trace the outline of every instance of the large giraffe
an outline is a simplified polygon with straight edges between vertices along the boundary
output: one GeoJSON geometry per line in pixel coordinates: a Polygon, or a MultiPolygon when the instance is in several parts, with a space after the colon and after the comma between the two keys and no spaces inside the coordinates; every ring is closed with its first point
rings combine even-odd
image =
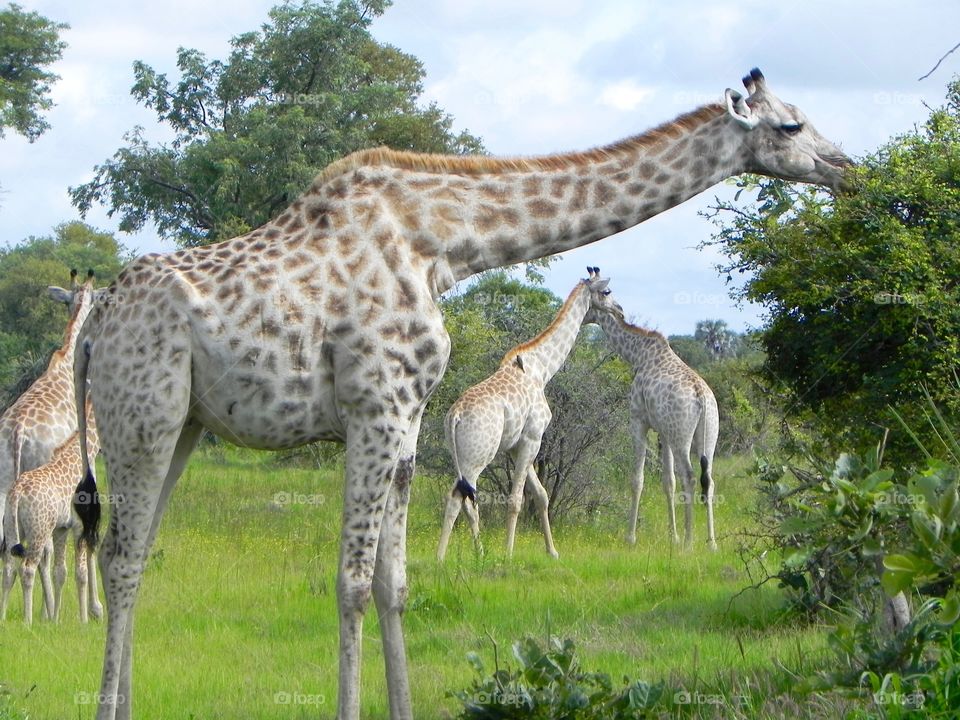
{"type": "Polygon", "coordinates": [[[51,298],[68,306],[70,314],[62,346],[54,352],[45,371],[0,417],[0,538],[2,538],[2,520],[8,491],[22,472],[36,468],[48,462],[57,448],[78,429],[74,384],[74,351],[79,331],[92,306],[93,290],[93,270],[89,271],[86,282],[80,285],[76,280],[77,270],[71,270],[71,290],[53,286],[47,289],[51,298]]]}
{"type": "Polygon", "coordinates": [[[455,521],[462,508],[467,512],[475,542],[479,542],[479,517],[476,493],[476,479],[500,451],[508,451],[513,459],[513,476],[508,500],[506,550],[512,556],[517,519],[522,505],[524,483],[530,485],[539,514],[547,552],[554,557],[559,557],[553,542],[548,513],[548,495],[537,475],[533,464],[552,414],[544,393],[546,385],[562,366],[572,349],[588,310],[605,315],[610,306],[608,280],[600,278],[599,268],[591,268],[587,279],[578,282],[549,326],[533,339],[517,346],[506,353],[495,373],[467,390],[451,407],[445,419],[445,430],[457,477],[447,499],[437,554],[439,560],[443,560],[455,521]]]}
{"type": "Polygon", "coordinates": [[[681,500],[684,507],[685,543],[689,548],[693,541],[692,516],[695,477],[690,455],[692,449],[700,465],[701,498],[707,505],[708,541],[711,549],[716,549],[713,508],[714,488],[712,477],[713,457],[719,430],[719,415],[715,396],[705,381],[676,355],[663,334],[630,324],[624,319],[622,310],[617,304],[612,311],[598,312],[591,308],[584,321],[599,324],[611,349],[631,367],[634,373],[629,400],[631,431],[636,457],[628,541],[635,544],[639,502],[643,487],[648,431],[652,428],[658,433],[661,446],[662,483],[666,497],[670,532],[674,542],[678,542],[674,502],[675,488],[674,463],[679,464],[682,483],[681,500]]]}
{"type": "MultiPolygon", "coordinates": [[[[5,619],[9,595],[16,576],[15,556],[22,558],[20,573],[24,599],[24,618],[27,625],[32,623],[32,600],[35,575],[39,567],[44,597],[45,618],[59,620],[63,587],[66,576],[66,544],[70,530],[78,530],[72,506],[77,482],[83,471],[78,432],[76,432],[55,451],[50,462],[23,473],[8,493],[8,502],[4,524],[8,547],[3,554],[3,581],[0,602],[0,619],[5,619]],[[55,568],[51,583],[51,559],[55,568]]],[[[98,596],[95,560],[95,544],[93,539],[77,533],[75,564],[80,622],[88,622],[88,609],[97,619],[103,614],[98,596]]],[[[88,397],[86,410],[88,454],[95,456],[100,448],[92,408],[88,397]]]]}
{"type": "MultiPolygon", "coordinates": [[[[84,325],[76,366],[78,406],[83,408],[88,374],[112,493],[125,499],[114,506],[100,552],[108,621],[98,720],[131,717],[133,607],[142,572],[170,494],[204,427],[237,444],[266,449],[288,448],[323,438],[346,444],[344,503],[337,588],[340,628],[338,718],[358,719],[362,620],[371,596],[378,608],[391,719],[412,717],[401,617],[406,598],[405,527],[418,432],[424,406],[444,374],[450,346],[435,299],[456,282],[483,270],[546,256],[601,239],[663,211],[727,177],[746,171],[839,187],[850,160],[811,126],[797,109],[778,100],[756,70],[745,80],[750,98],[727,89],[724,104],[707,105],[641,135],[592,151],[527,159],[466,158],[369,150],[336,161],[279,217],[247,235],[214,245],[139,258],[126,267],[84,325]]],[[[92,523],[99,507],[86,505],[84,523],[92,523]]]]}

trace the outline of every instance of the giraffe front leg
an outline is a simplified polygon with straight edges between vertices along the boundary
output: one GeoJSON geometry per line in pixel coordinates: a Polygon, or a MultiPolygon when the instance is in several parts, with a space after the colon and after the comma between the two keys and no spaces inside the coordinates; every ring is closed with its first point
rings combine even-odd
{"type": "MultiPolygon", "coordinates": [[[[358,425],[348,430],[345,491],[337,590],[339,621],[339,651],[338,720],[360,720],[360,673],[363,619],[373,591],[373,584],[381,527],[400,448],[401,431],[396,427],[371,423],[379,429],[375,433],[358,425]],[[385,457],[375,464],[371,459],[385,457]]],[[[394,658],[387,665],[388,677],[393,671],[394,679],[388,681],[388,687],[398,688],[390,692],[399,692],[406,683],[406,667],[398,668],[394,658]]],[[[410,717],[409,698],[405,713],[396,717],[410,717]]],[[[398,650],[395,642],[389,650],[395,654],[398,650]]],[[[401,709],[391,706],[391,716],[401,709]]],[[[392,552],[405,551],[402,547],[392,552]]]]}
{"type": "Polygon", "coordinates": [[[558,559],[559,555],[554,545],[549,519],[549,496],[546,490],[540,481],[533,465],[529,465],[527,470],[526,481],[532,492],[539,515],[547,553],[553,558],[558,559]]]}
{"type": "Polygon", "coordinates": [[[643,423],[637,423],[633,428],[633,440],[636,462],[632,485],[632,494],[627,542],[632,545],[636,544],[636,534],[639,510],[639,505],[644,483],[644,472],[646,456],[648,426],[643,423]]]}
{"type": "Polygon", "coordinates": [[[538,427],[536,432],[525,430],[525,433],[511,452],[514,463],[514,470],[510,494],[507,501],[507,526],[506,549],[508,557],[512,557],[515,539],[516,528],[523,501],[523,489],[527,479],[529,470],[539,450],[541,432],[538,427]]]}
{"type": "Polygon", "coordinates": [[[408,594],[406,571],[406,534],[410,487],[414,476],[416,449],[421,417],[416,417],[401,444],[400,459],[393,474],[393,479],[387,499],[378,543],[373,586],[373,593],[379,620],[384,650],[390,714],[391,720],[411,720],[412,713],[402,621],[402,617],[408,594]]]}

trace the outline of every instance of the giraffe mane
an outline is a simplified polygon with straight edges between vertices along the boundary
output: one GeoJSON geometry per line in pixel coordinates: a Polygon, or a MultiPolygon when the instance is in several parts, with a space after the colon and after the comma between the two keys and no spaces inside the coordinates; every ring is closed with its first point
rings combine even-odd
{"type": "Polygon", "coordinates": [[[312,188],[318,188],[329,181],[361,167],[386,167],[428,173],[447,173],[471,175],[501,174],[540,171],[553,171],[602,162],[631,154],[637,150],[657,145],[665,140],[674,139],[696,127],[717,117],[725,111],[724,106],[716,103],[705,105],[645,132],[607,145],[583,151],[532,157],[496,157],[421,153],[393,150],[385,146],[357,151],[331,163],[317,175],[312,188]]]}
{"type": "Polygon", "coordinates": [[[555,317],[547,328],[533,338],[514,347],[505,354],[499,366],[504,367],[524,352],[536,347],[546,336],[550,334],[563,319],[570,310],[578,293],[585,287],[581,280],[571,291],[555,317]]]}
{"type": "Polygon", "coordinates": [[[632,324],[622,317],[617,318],[617,320],[624,329],[632,334],[657,340],[668,343],[667,338],[659,331],[632,324]]]}

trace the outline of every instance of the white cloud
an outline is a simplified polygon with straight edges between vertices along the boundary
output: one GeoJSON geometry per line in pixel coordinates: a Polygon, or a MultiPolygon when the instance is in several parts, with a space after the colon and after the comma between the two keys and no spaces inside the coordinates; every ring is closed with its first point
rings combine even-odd
{"type": "Polygon", "coordinates": [[[599,104],[623,112],[631,111],[652,97],[655,92],[654,88],[641,86],[633,79],[626,79],[607,85],[600,91],[599,104]]]}

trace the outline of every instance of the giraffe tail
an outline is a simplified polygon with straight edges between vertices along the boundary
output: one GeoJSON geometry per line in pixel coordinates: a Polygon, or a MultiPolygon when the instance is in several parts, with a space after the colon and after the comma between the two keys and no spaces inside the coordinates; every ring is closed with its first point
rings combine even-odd
{"type": "Polygon", "coordinates": [[[18,509],[19,504],[20,494],[14,489],[8,494],[6,507],[3,522],[4,542],[9,549],[10,555],[21,558],[25,556],[25,549],[20,540],[18,509]]]}
{"type": "Polygon", "coordinates": [[[711,482],[711,479],[709,471],[709,462],[706,455],[701,455],[700,460],[701,473],[700,477],[701,493],[701,502],[706,503],[711,482]]]}
{"type": "Polygon", "coordinates": [[[475,505],[476,501],[476,489],[466,480],[461,471],[457,451],[456,432],[456,428],[460,421],[459,414],[451,420],[450,426],[450,445],[456,473],[458,478],[452,492],[460,494],[465,499],[470,499],[475,505]]]}
{"type": "Polygon", "coordinates": [[[74,493],[73,508],[82,523],[81,540],[91,552],[97,545],[99,538],[99,525],[101,514],[100,500],[95,478],[92,471],[87,444],[87,422],[86,411],[87,379],[90,351],[90,340],[84,340],[75,362],[75,386],[80,448],[82,463],[82,477],[74,493]]]}

